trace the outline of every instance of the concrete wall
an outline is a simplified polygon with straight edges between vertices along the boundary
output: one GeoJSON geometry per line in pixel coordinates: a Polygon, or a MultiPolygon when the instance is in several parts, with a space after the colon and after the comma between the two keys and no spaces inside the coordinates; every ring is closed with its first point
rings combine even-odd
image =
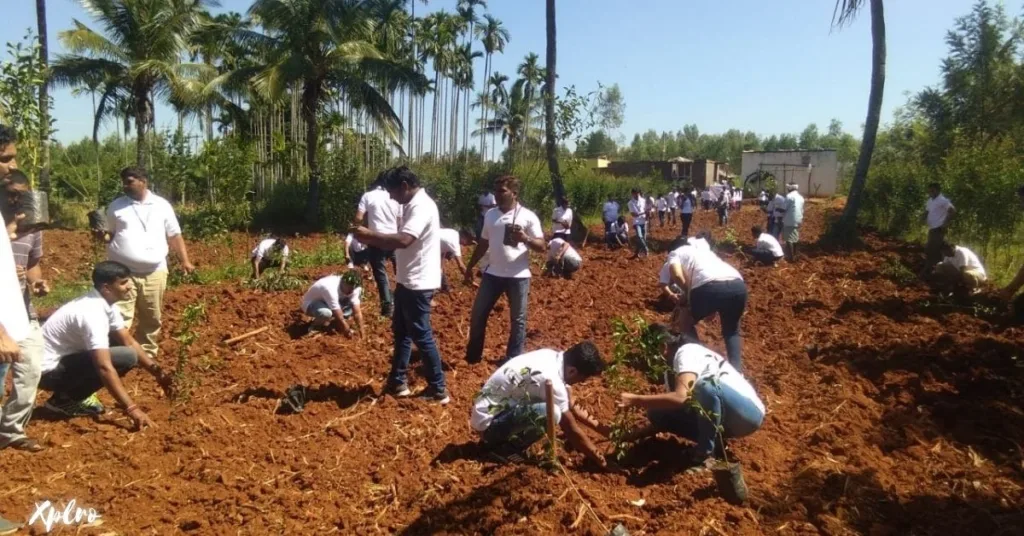
{"type": "Polygon", "coordinates": [[[794,182],[799,185],[801,194],[807,197],[826,197],[834,195],[837,191],[838,168],[837,153],[833,150],[814,151],[743,152],[742,157],[742,170],[739,184],[758,169],[774,174],[780,192],[785,193],[785,183],[794,182]],[[812,166],[811,172],[806,171],[808,161],[812,166]]]}

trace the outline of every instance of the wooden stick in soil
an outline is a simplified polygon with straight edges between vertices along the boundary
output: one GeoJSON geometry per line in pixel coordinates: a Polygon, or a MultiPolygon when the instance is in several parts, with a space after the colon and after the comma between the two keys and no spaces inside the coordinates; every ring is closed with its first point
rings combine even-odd
{"type": "Polygon", "coordinates": [[[270,326],[265,326],[263,327],[232,338],[225,340],[224,343],[228,345],[236,343],[254,336],[264,332],[270,329],[270,326]]]}
{"type": "Polygon", "coordinates": [[[552,380],[545,380],[546,407],[546,419],[547,433],[550,447],[549,454],[552,462],[555,462],[557,458],[555,429],[554,425],[555,421],[555,414],[553,388],[552,380]]]}

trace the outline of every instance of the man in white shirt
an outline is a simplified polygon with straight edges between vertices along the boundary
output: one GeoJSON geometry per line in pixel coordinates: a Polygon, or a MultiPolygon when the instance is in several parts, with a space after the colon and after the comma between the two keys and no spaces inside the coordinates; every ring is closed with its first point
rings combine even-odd
{"type": "Polygon", "coordinates": [[[394,336],[394,353],[385,391],[398,398],[412,396],[406,380],[413,343],[421,353],[428,385],[418,396],[423,399],[445,405],[450,401],[441,360],[433,334],[430,317],[432,296],[441,284],[440,218],[436,203],[429,196],[416,175],[406,165],[384,172],[383,183],[388,195],[400,206],[400,225],[394,234],[383,234],[364,227],[357,227],[352,230],[355,237],[369,246],[396,251],[397,268],[394,313],[392,317],[392,328],[394,336]]]}
{"type": "MultiPolygon", "coordinates": [[[[354,225],[362,226],[365,221],[369,230],[384,235],[392,235],[397,232],[399,208],[395,201],[389,197],[382,185],[385,172],[381,173],[367,191],[360,199],[354,221],[354,225]]],[[[390,260],[395,265],[395,250],[379,248],[371,244],[367,244],[367,255],[373,274],[376,283],[382,316],[390,317],[393,311],[393,299],[385,261],[390,260]]]]}
{"type": "Polygon", "coordinates": [[[755,244],[750,253],[756,262],[770,266],[774,266],[784,255],[783,248],[775,238],[768,233],[764,233],[760,226],[755,225],[751,229],[755,244]]]}
{"type": "Polygon", "coordinates": [[[611,224],[606,235],[606,241],[609,249],[615,249],[628,245],[629,235],[629,225],[623,216],[619,216],[617,220],[611,224]]]}
{"type": "Polygon", "coordinates": [[[571,229],[573,217],[573,211],[569,205],[569,200],[563,197],[558,200],[557,205],[553,210],[552,219],[552,234],[556,237],[562,238],[567,241],[571,241],[571,229]]]}
{"type": "Polygon", "coordinates": [[[722,337],[726,345],[729,362],[738,370],[742,371],[742,341],[740,325],[747,301],[747,288],[739,272],[708,249],[688,245],[670,252],[668,260],[672,282],[682,289],[687,299],[679,316],[681,332],[697,338],[696,325],[702,320],[715,314],[719,315],[722,337]]]}
{"type": "MultiPolygon", "coordinates": [[[[665,218],[668,207],[665,195],[660,195],[655,202],[656,207],[659,221],[659,227],[664,227],[665,223],[665,218]]],[[[669,196],[674,195],[670,191],[669,196]]]]}
{"type": "Polygon", "coordinates": [[[696,199],[688,192],[683,192],[681,189],[677,197],[681,215],[682,227],[681,236],[688,236],[696,204],[696,199]]]}
{"type": "Polygon", "coordinates": [[[555,237],[548,244],[548,255],[544,271],[545,274],[564,277],[566,280],[572,279],[574,273],[580,269],[582,263],[582,259],[578,252],[563,238],[555,237]]]}
{"type": "Polygon", "coordinates": [[[495,180],[493,190],[496,196],[497,207],[489,211],[486,217],[480,240],[467,266],[464,280],[468,286],[473,283],[473,269],[485,252],[489,252],[490,264],[486,267],[471,311],[469,340],[466,352],[466,361],[472,364],[482,361],[488,317],[499,297],[504,294],[508,298],[510,319],[509,336],[504,361],[522,353],[526,335],[527,309],[531,277],[529,251],[543,253],[546,248],[540,221],[536,214],[519,204],[518,199],[520,184],[516,177],[504,176],[495,180]]]}
{"type": "Polygon", "coordinates": [[[943,291],[948,291],[960,294],[973,294],[978,292],[983,284],[987,281],[987,274],[978,256],[968,248],[946,242],[941,245],[940,251],[945,260],[934,266],[932,275],[935,287],[943,291]]]}
{"type": "Polygon", "coordinates": [[[640,189],[634,188],[632,191],[632,199],[629,201],[628,208],[633,218],[633,225],[637,240],[637,244],[633,258],[636,259],[642,254],[646,257],[649,253],[646,238],[647,217],[650,209],[645,198],[640,189]]]}
{"type": "Polygon", "coordinates": [[[485,188],[478,197],[477,204],[478,211],[477,222],[475,229],[475,238],[479,240],[482,229],[484,218],[487,212],[496,206],[496,202],[494,194],[485,188]]]}
{"type": "Polygon", "coordinates": [[[619,203],[614,200],[610,193],[608,199],[604,204],[602,208],[602,216],[605,226],[606,236],[610,229],[611,225],[619,218],[619,214],[620,208],[619,203]]]}
{"type": "Polygon", "coordinates": [[[285,271],[290,253],[289,248],[285,240],[280,238],[271,237],[260,241],[250,254],[250,259],[253,271],[252,279],[258,279],[263,272],[271,267],[277,266],[281,272],[285,271]]]}
{"type": "Polygon", "coordinates": [[[797,184],[794,183],[787,186],[788,193],[785,199],[785,211],[782,219],[783,235],[786,246],[786,255],[789,262],[796,262],[797,245],[799,241],[799,229],[802,224],[804,213],[804,197],[799,193],[797,184]]]}
{"type": "Polygon", "coordinates": [[[544,436],[546,428],[546,380],[552,382],[556,421],[569,443],[603,468],[606,464],[604,458],[580,427],[580,422],[607,437],[611,429],[600,425],[573,403],[567,386],[600,374],[605,365],[596,346],[590,341],[582,341],[563,353],[550,349],[542,349],[522,354],[509,360],[490,376],[481,389],[470,411],[470,427],[480,435],[482,446],[508,456],[518,455],[544,436]]]}
{"type": "Polygon", "coordinates": [[[300,306],[302,311],[313,319],[309,329],[328,327],[333,321],[336,330],[349,337],[355,333],[347,319],[354,318],[359,336],[365,337],[364,323],[361,308],[362,279],[358,271],[350,270],[342,275],[330,275],[317,280],[303,296],[300,306]]]}
{"type": "Polygon", "coordinates": [[[354,268],[359,267],[366,271],[369,263],[369,256],[366,245],[355,239],[352,233],[347,233],[345,240],[346,259],[348,259],[348,268],[354,268]]]}
{"type": "Polygon", "coordinates": [[[668,212],[668,216],[670,225],[674,225],[676,221],[676,209],[678,208],[680,199],[676,191],[670,190],[666,197],[666,208],[668,212]]]}
{"type": "MultiPolygon", "coordinates": [[[[442,261],[454,260],[459,270],[459,274],[464,274],[466,270],[466,266],[462,259],[462,252],[461,247],[464,240],[458,230],[447,228],[440,229],[440,249],[442,257],[442,261]]],[[[450,284],[442,269],[441,292],[450,292],[450,284]]]]}
{"type": "Polygon", "coordinates": [[[136,335],[149,357],[155,359],[158,352],[158,340],[162,323],[162,309],[168,274],[167,255],[169,250],[174,251],[185,273],[194,271],[178,221],[169,202],[148,190],[148,177],[145,170],[129,167],[122,170],[120,174],[124,195],[116,199],[108,206],[106,228],[110,235],[107,251],[107,259],[121,263],[131,270],[134,289],[117,305],[129,330],[134,326],[136,335]]]}
{"type": "Polygon", "coordinates": [[[168,396],[172,388],[172,377],[164,372],[129,333],[118,308],[111,306],[125,298],[132,288],[131,272],[127,266],[113,261],[105,261],[97,264],[92,273],[93,289],[86,294],[62,306],[43,325],[44,353],[40,389],[54,393],[46,403],[47,409],[68,416],[95,415],[102,414],[106,410],[94,395],[98,389],[105,388],[138,429],[154,425],[148,416],[135,404],[120,378],[139,365],[153,376],[168,396]],[[110,339],[120,342],[119,346],[110,347],[110,339]]]}
{"type": "Polygon", "coordinates": [[[786,197],[780,193],[776,193],[770,200],[767,208],[768,214],[768,233],[774,236],[780,240],[783,232],[783,220],[786,210],[786,197]]]}
{"type": "Polygon", "coordinates": [[[934,182],[928,185],[929,199],[926,204],[926,211],[922,216],[928,227],[928,234],[925,248],[926,252],[926,267],[932,267],[942,260],[941,248],[945,239],[948,223],[955,214],[955,206],[941,192],[941,186],[934,182]]]}
{"type": "Polygon", "coordinates": [[[657,324],[650,328],[663,339],[663,354],[672,372],[666,373],[665,394],[643,395],[623,392],[617,405],[621,408],[637,407],[646,409],[651,425],[630,434],[624,440],[632,441],[661,432],[672,433],[695,442],[695,446],[682,456],[686,464],[702,470],[707,468],[710,458],[720,456],[726,446],[718,443],[719,434],[725,439],[745,437],[757,431],[763,423],[766,410],[756,391],[741,373],[720,355],[686,336],[675,337],[665,325],[657,324]],[[700,409],[694,407],[694,401],[700,409]]]}

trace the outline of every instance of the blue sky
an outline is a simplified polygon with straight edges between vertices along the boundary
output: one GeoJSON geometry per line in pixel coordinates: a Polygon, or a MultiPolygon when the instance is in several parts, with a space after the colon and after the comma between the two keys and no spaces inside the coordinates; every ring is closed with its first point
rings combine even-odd
{"type": "MultiPolygon", "coordinates": [[[[777,3],[760,0],[558,0],[559,44],[559,86],[574,85],[583,92],[596,88],[598,82],[620,84],[627,106],[624,123],[617,133],[627,140],[646,130],[681,130],[685,124],[696,123],[702,132],[721,132],[732,127],[762,133],[800,132],[811,121],[824,129],[832,117],[840,119],[848,130],[859,132],[864,119],[870,73],[870,22],[866,12],[850,27],[834,32],[829,28],[834,4],[833,0],[785,0],[777,3]]],[[[946,51],[944,37],[956,17],[969,13],[970,0],[898,0],[887,2],[888,63],[883,119],[888,122],[894,108],[906,103],[906,95],[938,81],[939,63],[946,51]]],[[[504,22],[512,36],[504,54],[494,58],[494,70],[511,76],[526,53],[537,52],[543,60],[545,49],[545,9],[543,0],[490,0],[489,11],[504,22]]],[[[90,135],[90,97],[75,98],[65,89],[55,93],[56,138],[66,141],[90,135]]],[[[51,58],[62,52],[56,34],[70,27],[73,17],[95,27],[75,0],[48,0],[51,58]]],[[[4,0],[7,21],[4,41],[17,39],[36,24],[33,0],[4,0]]],[[[452,11],[457,0],[432,0],[427,7],[417,3],[417,12],[441,9],[452,11]]],[[[222,0],[222,10],[246,11],[249,0],[222,0]]],[[[163,105],[156,112],[161,128],[174,119],[163,105]]],[[[1011,14],[1021,14],[1023,0],[1009,0],[1004,3],[1011,14]]],[[[476,67],[482,79],[483,60],[476,67]]]]}

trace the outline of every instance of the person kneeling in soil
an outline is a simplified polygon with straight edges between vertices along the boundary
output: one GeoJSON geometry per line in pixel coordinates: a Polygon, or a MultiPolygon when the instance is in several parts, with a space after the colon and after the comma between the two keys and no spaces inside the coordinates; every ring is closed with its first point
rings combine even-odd
{"type": "Polygon", "coordinates": [[[611,223],[606,238],[607,246],[611,249],[616,249],[627,246],[629,241],[629,225],[623,216],[619,216],[617,220],[611,223]]]}
{"type": "Polygon", "coordinates": [[[978,292],[983,284],[987,281],[987,274],[981,262],[975,253],[963,246],[956,246],[947,242],[943,242],[940,249],[944,259],[933,268],[932,279],[936,288],[941,291],[953,292],[959,294],[973,294],[978,292]]]}
{"type": "Polygon", "coordinates": [[[697,468],[706,467],[709,458],[725,451],[725,444],[718,444],[718,439],[740,438],[756,432],[762,425],[766,409],[751,384],[722,356],[685,336],[675,336],[663,323],[651,326],[652,331],[661,335],[663,355],[672,371],[666,373],[666,393],[645,395],[622,392],[618,406],[622,408],[637,407],[646,409],[650,425],[629,435],[626,440],[632,441],[661,432],[676,434],[697,443],[684,458],[688,464],[697,468]]]}
{"type": "MultiPolygon", "coordinates": [[[[462,259],[461,245],[471,242],[471,238],[460,232],[454,229],[446,228],[440,229],[440,248],[442,261],[454,260],[461,274],[465,273],[466,267],[462,259]]],[[[450,292],[451,288],[448,280],[442,269],[441,285],[440,290],[446,293],[450,292]]]]}
{"type": "Polygon", "coordinates": [[[104,261],[97,264],[92,273],[93,289],[86,294],[64,305],[51,315],[43,327],[43,365],[39,388],[53,393],[45,405],[47,409],[67,416],[100,415],[106,410],[95,395],[99,388],[106,388],[138,430],[153,425],[152,421],[132,400],[120,378],[139,365],[152,375],[166,394],[170,395],[173,379],[154,362],[127,330],[119,310],[112,305],[126,298],[133,289],[130,269],[123,264],[113,261],[104,261]],[[111,338],[120,346],[110,347],[111,338]]]}
{"type": "Polygon", "coordinates": [[[350,270],[341,275],[330,275],[317,280],[303,297],[301,303],[301,310],[309,316],[313,317],[310,329],[327,327],[333,321],[335,329],[347,336],[352,336],[353,332],[348,319],[354,318],[360,337],[364,336],[364,323],[360,305],[361,301],[361,277],[358,271],[350,270]]]}
{"type": "Polygon", "coordinates": [[[348,268],[353,269],[357,267],[361,268],[364,272],[369,270],[370,266],[370,253],[365,245],[355,239],[352,233],[347,233],[345,240],[345,250],[348,261],[348,268]]]}
{"type": "Polygon", "coordinates": [[[547,417],[545,381],[552,380],[555,419],[571,445],[583,451],[585,455],[602,467],[606,466],[605,459],[579,426],[580,422],[603,435],[608,435],[609,429],[601,426],[572,402],[567,386],[600,374],[605,366],[598,349],[592,341],[586,340],[576,344],[563,353],[552,349],[542,349],[522,354],[509,360],[490,376],[476,398],[470,413],[470,426],[480,437],[483,446],[509,456],[521,454],[530,446],[545,435],[547,417]]]}
{"type": "Polygon", "coordinates": [[[548,244],[549,251],[544,271],[544,275],[561,276],[568,280],[572,278],[574,273],[581,269],[582,259],[578,252],[565,240],[559,237],[555,237],[548,244]]]}
{"type": "Polygon", "coordinates": [[[750,252],[756,262],[769,266],[773,266],[784,257],[784,252],[781,245],[775,237],[762,231],[761,227],[756,225],[751,228],[753,237],[755,240],[755,245],[750,252]]]}
{"type": "Polygon", "coordinates": [[[263,272],[269,268],[277,266],[281,272],[285,271],[290,253],[286,240],[272,237],[262,240],[252,252],[250,258],[253,271],[252,279],[258,279],[263,272]]]}

